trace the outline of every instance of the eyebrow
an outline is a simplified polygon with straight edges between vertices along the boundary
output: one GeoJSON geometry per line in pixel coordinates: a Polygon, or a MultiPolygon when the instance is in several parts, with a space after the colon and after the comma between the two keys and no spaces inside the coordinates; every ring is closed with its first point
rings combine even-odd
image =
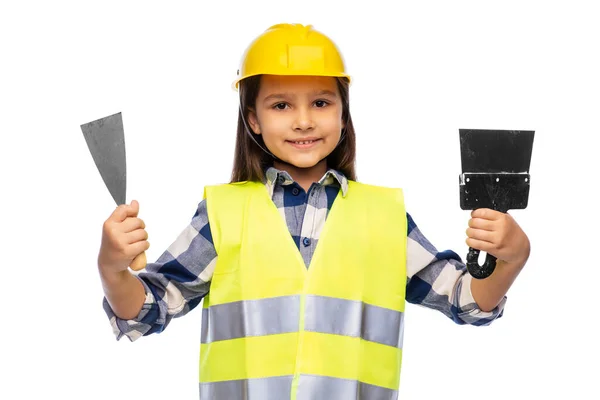
{"type": "MultiPolygon", "coordinates": [[[[290,98],[294,98],[295,96],[294,94],[288,93],[275,93],[265,97],[264,102],[266,102],[272,100],[290,98]]],[[[322,90],[320,91],[310,95],[315,96],[319,96],[326,95],[330,96],[335,97],[337,96],[335,92],[328,90],[322,90]]]]}

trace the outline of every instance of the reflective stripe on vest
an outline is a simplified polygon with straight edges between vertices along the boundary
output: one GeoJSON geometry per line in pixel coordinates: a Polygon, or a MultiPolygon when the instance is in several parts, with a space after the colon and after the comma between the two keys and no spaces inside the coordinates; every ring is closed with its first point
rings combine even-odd
{"type": "MultiPolygon", "coordinates": [[[[396,400],[398,395],[397,391],[367,384],[356,381],[327,377],[301,375],[299,380],[297,400],[343,400],[354,399],[377,400],[396,400]]],[[[243,399],[280,400],[289,398],[292,385],[293,375],[288,376],[214,382],[200,384],[200,399],[243,399]]]]}
{"type": "MultiPolygon", "coordinates": [[[[288,333],[298,331],[300,315],[300,296],[285,296],[282,297],[242,301],[217,305],[203,309],[202,320],[202,343],[256,336],[288,333]]],[[[320,296],[307,295],[305,302],[305,322],[304,329],[308,331],[356,337],[369,341],[396,347],[401,347],[403,336],[403,313],[359,302],[320,296]]]]}
{"type": "Polygon", "coordinates": [[[404,302],[406,282],[406,217],[401,190],[365,185],[350,181],[347,196],[336,198],[322,232],[308,270],[282,217],[262,184],[250,182],[206,187],[205,194],[212,236],[218,256],[209,293],[204,300],[200,362],[200,399],[322,399],[332,400],[354,398],[390,400],[397,398],[402,352],[404,302]]]}

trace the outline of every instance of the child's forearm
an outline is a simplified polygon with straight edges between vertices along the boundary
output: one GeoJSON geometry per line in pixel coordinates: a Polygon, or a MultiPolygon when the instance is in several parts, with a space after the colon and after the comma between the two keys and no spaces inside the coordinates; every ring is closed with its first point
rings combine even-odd
{"type": "Polygon", "coordinates": [[[100,265],[99,269],[105,296],[114,313],[121,319],[134,319],[140,312],[145,300],[145,291],[143,286],[139,280],[127,270],[116,273],[105,271],[100,265]]]}
{"type": "Polygon", "coordinates": [[[524,266],[526,261],[511,263],[505,262],[501,260],[497,260],[497,265],[492,275],[485,279],[472,279],[471,284],[471,292],[480,309],[484,311],[491,311],[497,306],[506,294],[508,290],[524,266]]]}

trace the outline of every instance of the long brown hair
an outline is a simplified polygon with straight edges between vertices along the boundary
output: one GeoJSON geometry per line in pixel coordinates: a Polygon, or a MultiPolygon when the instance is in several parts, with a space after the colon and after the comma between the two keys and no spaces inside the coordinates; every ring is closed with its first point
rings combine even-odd
{"type": "MultiPolygon", "coordinates": [[[[246,123],[250,109],[254,109],[260,86],[260,76],[254,76],[242,80],[239,85],[240,103],[240,108],[238,112],[238,120],[233,169],[230,182],[255,181],[264,181],[264,169],[273,164],[273,157],[260,148],[250,136],[251,134],[262,147],[266,148],[262,135],[256,135],[252,131],[248,132],[246,123]]],[[[356,155],[356,138],[349,107],[349,84],[346,78],[336,78],[342,102],[342,118],[345,123],[345,127],[342,132],[341,141],[335,149],[327,156],[327,166],[343,173],[347,179],[356,181],[355,163],[356,155]]]]}

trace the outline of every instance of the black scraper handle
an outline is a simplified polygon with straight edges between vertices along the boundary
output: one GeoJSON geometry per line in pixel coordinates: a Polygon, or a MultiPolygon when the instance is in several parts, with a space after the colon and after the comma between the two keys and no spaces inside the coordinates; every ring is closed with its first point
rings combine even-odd
{"type": "Polygon", "coordinates": [[[466,257],[467,261],[466,265],[469,273],[476,279],[484,279],[490,276],[493,272],[496,266],[497,258],[489,253],[486,255],[486,259],[483,265],[479,265],[478,259],[480,254],[479,250],[469,247],[469,251],[466,257]]]}

